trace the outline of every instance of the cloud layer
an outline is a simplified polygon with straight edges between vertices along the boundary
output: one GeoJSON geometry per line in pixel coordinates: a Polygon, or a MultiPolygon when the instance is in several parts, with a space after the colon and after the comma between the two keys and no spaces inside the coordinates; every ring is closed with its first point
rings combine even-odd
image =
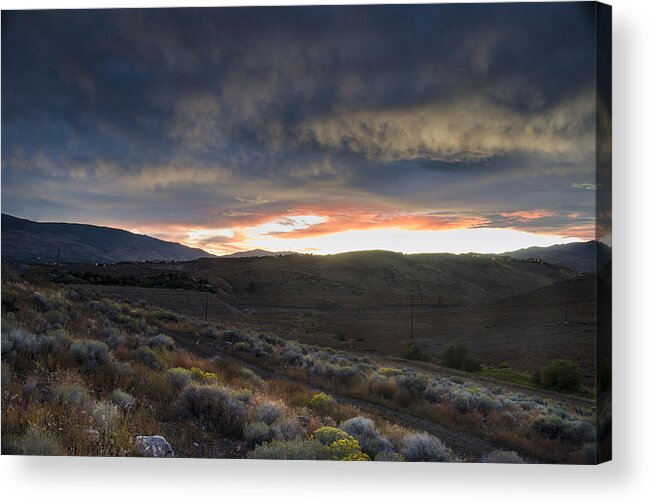
{"type": "Polygon", "coordinates": [[[413,232],[475,228],[502,228],[583,240],[594,234],[595,142],[594,9],[582,3],[528,4],[312,7],[4,12],[2,22],[2,210],[27,218],[87,222],[121,226],[189,242],[198,230],[214,230],[202,234],[201,245],[217,252],[239,249],[263,225],[276,240],[340,233],[347,230],[400,229],[413,232]],[[312,215],[305,225],[277,231],[275,221],[312,215]]]}

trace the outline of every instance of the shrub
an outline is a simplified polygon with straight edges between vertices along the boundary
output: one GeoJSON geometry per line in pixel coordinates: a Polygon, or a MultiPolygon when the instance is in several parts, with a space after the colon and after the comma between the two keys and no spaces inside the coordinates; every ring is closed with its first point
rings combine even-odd
{"type": "Polygon", "coordinates": [[[423,350],[419,345],[413,343],[408,345],[404,352],[400,355],[405,359],[417,361],[423,361],[428,362],[432,360],[432,356],[428,353],[423,350]]]}
{"type": "Polygon", "coordinates": [[[541,369],[539,368],[532,373],[531,380],[532,384],[539,386],[542,384],[541,381],[541,369]]]}
{"type": "Polygon", "coordinates": [[[60,353],[68,350],[71,346],[72,340],[66,331],[61,329],[52,332],[39,338],[40,342],[40,353],[46,355],[60,353]]]}
{"type": "Polygon", "coordinates": [[[435,437],[423,432],[424,433],[411,434],[406,436],[403,441],[403,445],[400,453],[407,461],[416,462],[447,462],[451,460],[450,453],[440,440],[435,437]]]}
{"type": "Polygon", "coordinates": [[[85,340],[73,343],[71,347],[71,352],[75,360],[81,365],[84,370],[88,371],[109,363],[112,359],[111,353],[107,345],[102,342],[94,340],[85,340]]]}
{"type": "Polygon", "coordinates": [[[136,349],[136,356],[142,363],[146,365],[151,369],[155,371],[162,371],[165,369],[166,365],[150,347],[146,346],[141,346],[136,349]]]}
{"type": "Polygon", "coordinates": [[[125,411],[131,409],[136,405],[136,399],[132,395],[120,389],[116,389],[111,393],[110,400],[117,406],[121,409],[125,411]]]}
{"type": "Polygon", "coordinates": [[[370,377],[369,384],[368,382],[370,392],[378,395],[385,398],[391,399],[397,394],[398,390],[394,380],[390,379],[385,376],[381,374],[373,373],[370,377]]]}
{"type": "MultiPolygon", "coordinates": [[[[250,404],[253,396],[253,392],[249,389],[242,389],[236,391],[232,394],[235,399],[243,403],[244,404],[250,404]]],[[[208,373],[211,374],[213,373],[208,373]]]]}
{"type": "Polygon", "coordinates": [[[100,332],[100,336],[104,342],[106,342],[110,348],[114,349],[120,346],[125,346],[127,343],[127,338],[116,329],[108,327],[110,328],[105,328],[100,332]]]}
{"type": "Polygon", "coordinates": [[[215,373],[205,371],[197,367],[193,367],[189,370],[194,380],[200,383],[210,383],[216,381],[218,378],[215,373]]]}
{"type": "Polygon", "coordinates": [[[396,376],[395,380],[399,389],[410,397],[418,397],[423,395],[427,387],[427,380],[421,375],[411,373],[396,376]]]}
{"type": "Polygon", "coordinates": [[[352,461],[369,461],[369,455],[363,453],[359,442],[353,437],[342,430],[332,427],[323,427],[314,432],[314,439],[326,447],[329,455],[329,459],[333,460],[352,461]]]}
{"type": "Polygon", "coordinates": [[[594,441],[596,433],[596,427],[588,421],[564,419],[556,415],[538,417],[533,423],[533,429],[541,433],[551,439],[558,439],[577,442],[586,441],[594,441]]]}
{"type": "Polygon", "coordinates": [[[329,445],[341,439],[345,439],[350,435],[342,430],[335,427],[325,426],[327,427],[322,427],[316,430],[313,435],[314,439],[325,445],[329,445]]]}
{"type": "Polygon", "coordinates": [[[455,411],[462,414],[467,413],[472,407],[472,401],[473,397],[468,393],[459,391],[456,395],[454,395],[450,401],[450,404],[455,411]]]}
{"type": "Polygon", "coordinates": [[[448,388],[440,386],[436,383],[432,382],[427,387],[424,393],[424,397],[431,402],[435,403],[439,403],[448,401],[450,397],[450,391],[448,388]]]}
{"type": "Polygon", "coordinates": [[[463,366],[466,371],[471,372],[477,372],[481,370],[481,361],[478,359],[470,357],[466,357],[464,360],[464,364],[463,366]]]}
{"type": "Polygon", "coordinates": [[[579,365],[567,359],[557,359],[552,361],[549,365],[542,368],[540,372],[541,383],[544,388],[561,392],[569,393],[576,392],[580,387],[582,372],[579,365]]]}
{"type": "Polygon", "coordinates": [[[334,378],[344,385],[351,385],[360,372],[359,368],[355,366],[334,366],[334,378]]]}
{"type": "Polygon", "coordinates": [[[134,377],[135,372],[132,366],[129,362],[119,361],[113,363],[113,371],[117,377],[124,379],[130,379],[134,377]]]}
{"type": "Polygon", "coordinates": [[[335,404],[333,397],[323,392],[319,392],[312,397],[309,402],[309,407],[314,410],[323,415],[331,414],[335,404]]]}
{"type": "Polygon", "coordinates": [[[257,420],[263,422],[268,425],[271,425],[281,417],[282,417],[285,411],[284,405],[278,401],[264,401],[256,406],[255,411],[255,416],[257,420]]]}
{"type": "Polygon", "coordinates": [[[381,452],[393,451],[393,446],[390,441],[381,435],[376,429],[375,423],[371,420],[360,416],[345,421],[341,425],[341,429],[355,438],[360,444],[363,451],[374,458],[381,452]]]}
{"type": "Polygon", "coordinates": [[[36,291],[32,294],[32,298],[37,306],[41,311],[46,311],[51,309],[51,304],[45,295],[40,292],[36,291]]]}
{"type": "Polygon", "coordinates": [[[362,452],[359,442],[350,436],[346,438],[338,440],[333,443],[328,447],[332,460],[347,461],[366,461],[370,460],[369,456],[362,452]]]}
{"type": "Polygon", "coordinates": [[[55,350],[52,348],[56,341],[56,338],[52,336],[38,336],[22,328],[12,328],[7,331],[3,331],[2,336],[2,355],[6,358],[13,351],[32,356],[40,355],[45,353],[50,349],[55,350]]]}
{"type": "Polygon", "coordinates": [[[169,336],[161,334],[150,337],[148,340],[148,346],[153,347],[151,348],[161,347],[165,348],[171,351],[176,349],[176,344],[174,339],[169,336]]]}
{"type": "Polygon", "coordinates": [[[181,417],[187,418],[203,427],[230,435],[241,435],[246,419],[245,408],[243,403],[235,398],[229,389],[216,385],[207,385],[189,384],[181,393],[176,403],[176,410],[181,417]]]}
{"type": "Polygon", "coordinates": [[[2,307],[7,309],[9,311],[16,311],[18,308],[18,297],[15,293],[8,291],[2,291],[1,297],[2,307]]]}
{"type": "Polygon", "coordinates": [[[275,441],[257,446],[255,449],[248,453],[248,458],[255,459],[288,460],[326,460],[330,458],[330,454],[327,447],[315,440],[300,440],[282,441],[275,441]]]}
{"type": "Polygon", "coordinates": [[[273,435],[276,439],[283,440],[289,440],[294,439],[303,435],[303,429],[299,421],[295,418],[279,418],[272,426],[273,435]]]}
{"type": "Polygon", "coordinates": [[[188,369],[178,367],[167,370],[166,375],[169,384],[178,390],[180,390],[186,386],[192,379],[192,374],[188,369]]]}
{"type": "Polygon", "coordinates": [[[19,436],[11,436],[3,437],[2,442],[2,455],[26,455],[53,456],[62,455],[63,451],[57,440],[44,434],[31,431],[19,436]]]}
{"type": "Polygon", "coordinates": [[[57,310],[51,310],[45,313],[45,318],[48,323],[53,325],[56,324],[62,325],[65,321],[65,315],[61,311],[57,310]]]}
{"type": "Polygon", "coordinates": [[[477,394],[475,397],[475,408],[483,414],[486,415],[491,411],[498,410],[502,409],[502,404],[498,401],[487,395],[481,394],[477,394]]]}
{"type": "Polygon", "coordinates": [[[383,376],[388,377],[394,377],[399,375],[403,373],[403,371],[399,369],[394,368],[382,367],[377,370],[376,373],[383,376]]]}
{"type": "Polygon", "coordinates": [[[100,401],[95,406],[93,410],[92,415],[96,428],[101,432],[108,434],[112,434],[119,421],[120,417],[119,411],[115,405],[106,401],[100,401]]]}
{"type": "Polygon", "coordinates": [[[55,401],[70,406],[84,406],[90,402],[90,397],[84,386],[77,384],[62,384],[60,385],[56,385],[52,390],[52,396],[55,401]]]}
{"type": "Polygon", "coordinates": [[[246,441],[254,445],[261,444],[270,440],[272,435],[270,427],[266,423],[258,421],[250,424],[247,424],[244,428],[244,437],[246,441]]]}
{"type": "Polygon", "coordinates": [[[233,351],[241,353],[248,353],[250,350],[250,346],[248,343],[240,341],[241,342],[237,342],[232,346],[233,351]]]}
{"type": "Polygon", "coordinates": [[[466,358],[467,352],[465,345],[461,344],[452,344],[443,352],[441,356],[442,362],[444,366],[456,369],[462,369],[464,366],[464,362],[466,358]]]}
{"type": "Polygon", "coordinates": [[[498,449],[485,454],[481,457],[480,461],[483,463],[515,464],[520,464],[525,462],[515,451],[511,451],[503,450],[498,449]]]}
{"type": "Polygon", "coordinates": [[[377,454],[373,459],[374,461],[381,462],[400,462],[405,461],[403,457],[397,453],[393,451],[385,451],[377,454]]]}

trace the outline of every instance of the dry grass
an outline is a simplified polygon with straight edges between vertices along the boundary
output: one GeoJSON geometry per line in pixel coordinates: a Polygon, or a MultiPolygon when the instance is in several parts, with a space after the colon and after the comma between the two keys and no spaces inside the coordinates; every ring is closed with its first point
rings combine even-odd
{"type": "MultiPolygon", "coordinates": [[[[335,425],[361,414],[358,407],[335,401],[326,413],[309,408],[315,386],[347,397],[360,399],[488,438],[498,445],[541,460],[576,462],[586,457],[580,446],[549,439],[531,430],[526,422],[514,425],[512,419],[498,411],[479,412],[476,408],[460,414],[447,403],[432,403],[400,387],[393,376],[374,381],[364,371],[348,377],[343,374],[334,377],[314,376],[304,368],[275,361],[273,355],[258,357],[244,353],[237,356],[274,371],[276,378],[262,379],[231,358],[221,358],[209,361],[182,349],[153,348],[148,350],[163,366],[153,369],[140,360],[136,349],[145,345],[152,332],[162,328],[168,336],[201,334],[205,326],[159,310],[151,312],[144,308],[108,300],[94,306],[88,301],[70,301],[59,289],[39,289],[65,317],[65,329],[74,341],[100,339],[103,328],[114,327],[129,340],[114,346],[109,362],[84,369],[67,350],[36,356],[19,352],[3,360],[3,385],[6,375],[9,381],[3,388],[2,439],[28,439],[31,444],[52,442],[63,455],[125,456],[134,454],[133,440],[136,435],[161,434],[168,439],[179,456],[246,457],[246,449],[240,433],[219,434],[219,428],[211,432],[194,422],[178,417],[172,406],[183,391],[168,381],[165,369],[178,368],[192,370],[192,380],[207,386],[226,386],[245,406],[243,422],[255,421],[255,406],[264,401],[276,401],[284,405],[282,416],[289,421],[301,417],[302,436],[307,437],[323,425],[335,425]],[[136,397],[135,406],[117,414],[110,426],[97,434],[87,431],[97,427],[92,408],[107,400],[117,388],[136,397]],[[90,398],[90,404],[72,405],[55,400],[52,389],[66,385],[83,386],[90,398]],[[212,372],[217,378],[206,381],[198,380],[212,372]]],[[[40,336],[49,330],[42,310],[33,301],[27,283],[10,287],[16,291],[16,307],[11,314],[3,313],[12,326],[20,326],[40,336]]],[[[363,413],[376,422],[379,431],[397,447],[410,431],[378,416],[363,413]]]]}

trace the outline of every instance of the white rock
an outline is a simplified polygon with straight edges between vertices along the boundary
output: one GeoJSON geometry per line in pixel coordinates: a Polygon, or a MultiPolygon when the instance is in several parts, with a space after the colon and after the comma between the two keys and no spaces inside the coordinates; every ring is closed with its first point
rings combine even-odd
{"type": "Polygon", "coordinates": [[[170,445],[164,437],[159,435],[153,436],[136,436],[135,441],[136,449],[139,455],[144,457],[165,458],[174,458],[174,453],[170,445]]]}

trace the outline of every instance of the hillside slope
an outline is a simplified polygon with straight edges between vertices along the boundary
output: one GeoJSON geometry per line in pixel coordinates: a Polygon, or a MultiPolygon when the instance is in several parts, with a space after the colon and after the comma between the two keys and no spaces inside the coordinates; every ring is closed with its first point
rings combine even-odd
{"type": "Polygon", "coordinates": [[[60,262],[84,262],[111,263],[129,261],[186,261],[213,256],[205,251],[118,229],[82,224],[56,223],[41,223],[2,214],[2,258],[6,260],[37,263],[56,261],[58,256],[60,262]]]}
{"type": "Polygon", "coordinates": [[[600,242],[593,241],[555,245],[548,247],[531,247],[504,253],[500,255],[511,257],[517,259],[539,259],[549,263],[567,267],[579,272],[593,273],[610,261],[611,251],[610,247],[600,242]],[[597,265],[598,260],[601,264],[597,265]]]}
{"type": "Polygon", "coordinates": [[[206,279],[222,278],[234,287],[235,296],[247,304],[325,307],[339,307],[404,304],[414,295],[417,302],[451,304],[472,304],[486,302],[540,288],[576,275],[571,270],[553,265],[472,255],[428,254],[407,255],[382,251],[365,251],[325,256],[305,255],[233,259],[207,259],[186,268],[196,268],[206,279]]]}

